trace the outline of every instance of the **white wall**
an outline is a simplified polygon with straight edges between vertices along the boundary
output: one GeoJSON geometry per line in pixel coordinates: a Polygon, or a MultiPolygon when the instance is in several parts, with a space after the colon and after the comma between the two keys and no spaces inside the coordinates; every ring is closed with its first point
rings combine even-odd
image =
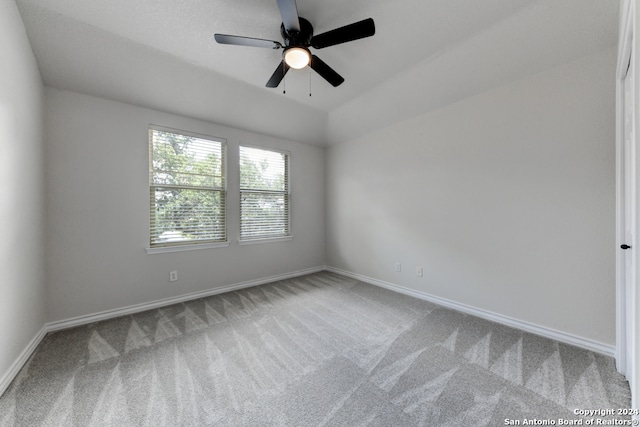
{"type": "Polygon", "coordinates": [[[2,237],[0,241],[0,269],[2,276],[0,283],[0,395],[10,376],[10,371],[23,351],[42,328],[46,318],[43,248],[44,239],[43,226],[43,210],[42,115],[42,82],[21,18],[13,1],[2,1],[0,5],[0,50],[2,57],[0,64],[0,223],[2,227],[2,237]]]}
{"type": "Polygon", "coordinates": [[[612,48],[463,100],[441,109],[329,148],[326,163],[327,195],[327,265],[605,344],[615,344],[615,244],[614,119],[616,51],[612,48]],[[416,277],[415,266],[424,267],[424,278],[416,277]],[[394,273],[394,262],[402,262],[402,273],[394,273]]]}
{"type": "Polygon", "coordinates": [[[280,139],[90,96],[48,88],[45,92],[45,128],[47,136],[47,220],[47,270],[50,322],[238,283],[322,266],[324,262],[324,153],[322,148],[280,139]],[[157,125],[220,137],[227,139],[228,193],[228,223],[229,247],[192,251],[148,255],[149,198],[148,179],[148,124],[157,125]],[[293,241],[239,246],[237,240],[239,231],[238,146],[239,142],[291,151],[292,213],[293,241]],[[169,282],[170,270],[178,270],[179,282],[169,282]]]}

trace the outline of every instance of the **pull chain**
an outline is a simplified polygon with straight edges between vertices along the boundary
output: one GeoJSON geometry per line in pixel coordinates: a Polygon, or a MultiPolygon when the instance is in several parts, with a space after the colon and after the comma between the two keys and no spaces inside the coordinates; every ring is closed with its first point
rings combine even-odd
{"type": "Polygon", "coordinates": [[[311,91],[311,70],[309,67],[309,97],[311,97],[312,96],[311,91]]]}
{"type": "MultiPolygon", "coordinates": [[[[283,77],[283,94],[286,94],[286,73],[283,77]]],[[[284,65],[283,66],[284,68],[284,65]]]]}

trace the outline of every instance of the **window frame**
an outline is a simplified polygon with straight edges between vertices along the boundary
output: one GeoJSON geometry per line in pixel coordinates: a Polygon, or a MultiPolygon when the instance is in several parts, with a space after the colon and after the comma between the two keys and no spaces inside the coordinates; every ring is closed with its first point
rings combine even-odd
{"type": "MultiPolygon", "coordinates": [[[[144,249],[149,254],[196,250],[223,247],[229,246],[228,213],[228,182],[227,155],[228,147],[227,140],[224,138],[168,127],[151,124],[148,127],[148,154],[149,158],[148,171],[148,201],[149,205],[148,216],[149,223],[148,232],[148,247],[144,249]],[[208,239],[171,242],[160,244],[152,244],[152,234],[151,223],[154,214],[153,207],[153,196],[155,188],[162,188],[168,186],[160,184],[154,184],[153,179],[153,144],[152,131],[164,132],[219,143],[221,147],[221,175],[222,185],[220,189],[203,188],[199,190],[191,186],[185,186],[183,188],[198,191],[208,191],[219,192],[220,196],[223,201],[223,209],[221,209],[224,220],[224,240],[216,240],[208,239]]],[[[182,186],[171,186],[171,188],[179,188],[182,186]]]]}
{"type": "MultiPolygon", "coordinates": [[[[274,148],[240,142],[238,145],[238,193],[239,197],[238,202],[239,214],[238,245],[249,245],[275,242],[288,241],[293,239],[292,202],[291,179],[291,160],[292,156],[290,151],[274,148]],[[261,192],[276,194],[285,194],[287,198],[287,234],[276,236],[266,236],[251,238],[242,238],[242,195],[243,191],[251,192],[251,189],[243,189],[241,185],[241,157],[240,152],[243,147],[245,148],[254,149],[278,153],[285,155],[285,159],[286,191],[280,191],[258,190],[261,192]]],[[[254,193],[257,189],[253,189],[254,193]]]]}

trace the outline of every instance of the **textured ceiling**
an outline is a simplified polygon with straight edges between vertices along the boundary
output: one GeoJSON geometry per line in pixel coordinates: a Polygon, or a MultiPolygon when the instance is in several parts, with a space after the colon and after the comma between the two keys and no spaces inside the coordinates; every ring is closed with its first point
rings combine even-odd
{"type": "Polygon", "coordinates": [[[224,33],[282,41],[278,30],[281,22],[276,0],[17,0],[44,82],[50,86],[108,98],[315,144],[344,140],[370,129],[377,117],[411,116],[519,77],[616,44],[618,0],[397,0],[392,2],[381,0],[298,0],[298,13],[312,23],[316,34],[370,17],[376,21],[376,36],[313,51],[347,80],[335,89],[308,69],[290,71],[285,80],[287,92],[264,87],[281,58],[281,51],[248,47],[220,45],[213,40],[213,33],[224,33]],[[397,95],[410,97],[406,105],[397,95]],[[437,103],[430,96],[435,90],[437,103]],[[357,119],[366,114],[370,120],[357,119]],[[478,78],[476,68],[484,73],[478,78]]]}

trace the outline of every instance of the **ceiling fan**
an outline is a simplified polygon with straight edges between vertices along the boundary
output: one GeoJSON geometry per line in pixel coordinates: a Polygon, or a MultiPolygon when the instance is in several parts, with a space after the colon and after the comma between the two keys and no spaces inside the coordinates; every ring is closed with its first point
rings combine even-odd
{"type": "Polygon", "coordinates": [[[284,49],[282,60],[267,83],[266,87],[274,88],[278,86],[290,68],[301,69],[308,65],[332,85],[336,87],[344,82],[344,78],[318,57],[310,52],[309,47],[319,49],[375,35],[375,22],[370,18],[314,36],[312,24],[307,20],[298,16],[296,0],[276,0],[282,19],[280,31],[285,44],[275,41],[249,37],[221,34],[215,34],[215,40],[221,44],[226,44],[277,49],[284,49]]]}

